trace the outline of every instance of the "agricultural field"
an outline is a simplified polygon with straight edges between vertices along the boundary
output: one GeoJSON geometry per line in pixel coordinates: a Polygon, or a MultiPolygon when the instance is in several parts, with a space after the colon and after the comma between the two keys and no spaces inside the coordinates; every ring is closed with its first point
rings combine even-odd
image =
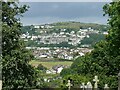
{"type": "Polygon", "coordinates": [[[60,65],[71,66],[71,64],[74,62],[70,61],[61,61],[53,62],[55,61],[48,62],[44,62],[33,60],[30,62],[31,65],[36,67],[40,64],[41,64],[45,67],[49,69],[50,69],[54,66],[56,65],[60,65]]]}

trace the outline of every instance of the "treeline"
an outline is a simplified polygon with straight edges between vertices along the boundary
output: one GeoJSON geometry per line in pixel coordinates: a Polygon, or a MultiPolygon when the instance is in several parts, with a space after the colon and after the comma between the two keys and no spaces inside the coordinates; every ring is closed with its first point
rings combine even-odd
{"type": "MultiPolygon", "coordinates": [[[[117,90],[118,88],[118,75],[120,68],[120,44],[119,46],[120,40],[120,17],[119,19],[120,15],[119,13],[120,7],[120,1],[116,2],[111,2],[110,4],[106,4],[103,8],[105,12],[105,14],[108,14],[109,16],[109,26],[110,24],[109,34],[107,35],[105,40],[103,41],[98,42],[94,47],[94,49],[91,53],[87,53],[85,56],[77,58],[73,63],[70,68],[66,69],[65,69],[61,72],[61,76],[64,78],[65,82],[69,79],[70,80],[74,83],[74,86],[78,86],[79,81],[80,82],[83,82],[88,83],[86,82],[91,81],[93,84],[93,78],[96,74],[99,78],[99,82],[98,82],[100,90],[103,90],[104,85],[107,83],[111,90],[112,89],[117,90]]],[[[65,87],[64,84],[63,87],[65,87]]]]}
{"type": "Polygon", "coordinates": [[[105,39],[106,36],[104,34],[100,34],[99,32],[99,34],[93,33],[89,35],[89,38],[85,37],[82,41],[81,39],[81,45],[92,45],[89,47],[92,47],[98,42],[102,40],[106,40],[105,39]]]}

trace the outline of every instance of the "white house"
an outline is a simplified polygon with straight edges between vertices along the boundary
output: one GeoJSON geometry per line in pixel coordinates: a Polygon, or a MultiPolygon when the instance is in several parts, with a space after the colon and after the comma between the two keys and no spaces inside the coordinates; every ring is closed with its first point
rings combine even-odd
{"type": "Polygon", "coordinates": [[[63,67],[59,67],[57,70],[57,73],[60,73],[63,69],[63,67]]]}
{"type": "Polygon", "coordinates": [[[108,35],[108,32],[103,32],[104,35],[108,35]]]}
{"type": "Polygon", "coordinates": [[[63,65],[55,65],[57,66],[53,66],[52,68],[55,72],[56,70],[56,73],[60,73],[64,67],[63,65]]]}
{"type": "Polygon", "coordinates": [[[90,38],[90,36],[88,35],[85,37],[90,38]]]}
{"type": "Polygon", "coordinates": [[[46,74],[56,74],[56,71],[54,70],[46,70],[46,74]]]}
{"type": "Polygon", "coordinates": [[[67,56],[69,55],[65,56],[65,59],[72,60],[73,58],[73,56],[69,56],[71,55],[67,56]]]}
{"type": "Polygon", "coordinates": [[[42,25],[42,26],[39,27],[42,28],[42,29],[46,27],[42,25]]]}
{"type": "Polygon", "coordinates": [[[51,71],[50,70],[46,70],[46,74],[51,74],[51,71]]]}
{"type": "Polygon", "coordinates": [[[23,38],[26,38],[27,35],[26,34],[22,34],[21,37],[21,38],[25,39],[23,38]]]}
{"type": "Polygon", "coordinates": [[[37,39],[39,37],[35,36],[31,36],[31,40],[37,39]]]}
{"type": "Polygon", "coordinates": [[[38,57],[43,58],[47,58],[47,55],[41,55],[38,57]]]}
{"type": "Polygon", "coordinates": [[[79,52],[80,57],[81,56],[84,56],[85,54],[81,52],[79,52]]]}
{"type": "Polygon", "coordinates": [[[38,28],[37,29],[41,27],[37,25],[35,25],[34,28],[38,28]]]}

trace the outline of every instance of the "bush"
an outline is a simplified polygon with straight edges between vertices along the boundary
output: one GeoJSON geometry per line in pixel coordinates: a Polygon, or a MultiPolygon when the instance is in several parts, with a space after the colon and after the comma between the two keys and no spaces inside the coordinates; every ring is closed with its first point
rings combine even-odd
{"type": "Polygon", "coordinates": [[[40,63],[37,67],[38,70],[43,70],[44,71],[48,69],[41,64],[40,63]]]}

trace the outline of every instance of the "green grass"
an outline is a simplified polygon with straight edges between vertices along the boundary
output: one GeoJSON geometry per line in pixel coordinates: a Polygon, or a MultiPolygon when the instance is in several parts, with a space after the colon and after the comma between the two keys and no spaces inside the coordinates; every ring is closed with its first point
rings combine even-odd
{"type": "Polygon", "coordinates": [[[54,66],[57,65],[61,64],[59,65],[71,66],[71,64],[74,62],[70,61],[63,61],[51,62],[44,62],[32,60],[30,63],[31,65],[36,67],[40,64],[41,64],[45,67],[49,69],[50,69],[54,66]]]}
{"type": "Polygon", "coordinates": [[[93,29],[105,31],[108,30],[107,28],[110,26],[104,25],[93,23],[87,23],[73,22],[57,22],[59,23],[54,23],[52,24],[56,26],[53,28],[66,28],[78,30],[81,28],[87,28],[92,27],[93,29]],[[106,30],[104,27],[107,27],[106,30]]]}

